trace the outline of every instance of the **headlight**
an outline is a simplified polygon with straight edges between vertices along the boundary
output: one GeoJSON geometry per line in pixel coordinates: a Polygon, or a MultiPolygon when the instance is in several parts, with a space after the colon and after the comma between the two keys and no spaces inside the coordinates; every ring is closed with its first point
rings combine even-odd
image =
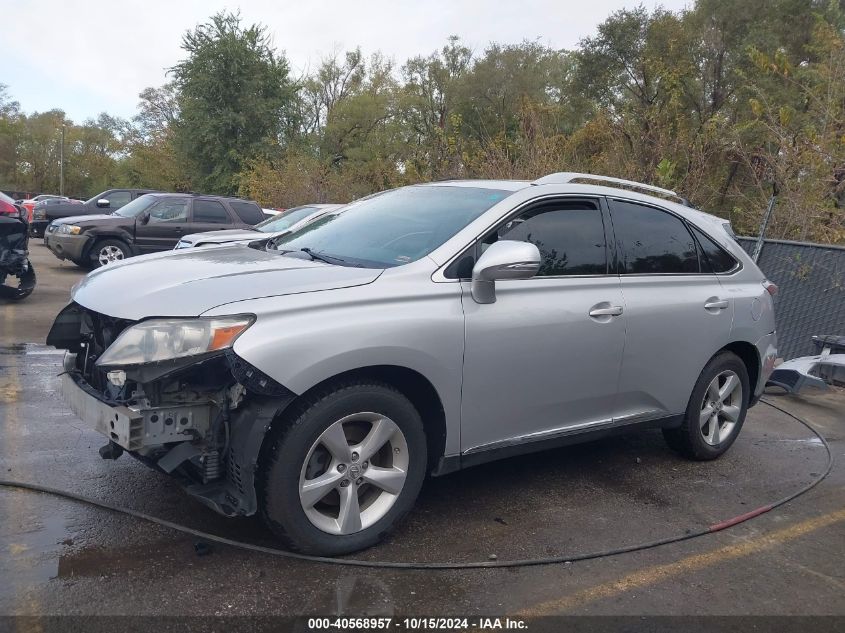
{"type": "Polygon", "coordinates": [[[95,364],[104,366],[122,366],[143,364],[202,354],[231,347],[237,337],[251,325],[255,319],[253,315],[239,315],[228,317],[218,317],[194,319],[152,319],[127,328],[107,349],[95,364]]]}
{"type": "Polygon", "coordinates": [[[65,224],[60,226],[58,232],[65,234],[69,234],[76,235],[81,232],[81,227],[74,225],[69,225],[65,224]]]}
{"type": "Polygon", "coordinates": [[[46,219],[46,211],[43,209],[35,209],[33,212],[33,219],[42,220],[46,219]]]}

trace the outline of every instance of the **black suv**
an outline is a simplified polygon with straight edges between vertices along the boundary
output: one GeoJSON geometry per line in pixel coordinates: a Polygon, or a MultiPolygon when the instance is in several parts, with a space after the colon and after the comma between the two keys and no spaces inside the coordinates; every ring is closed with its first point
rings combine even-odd
{"type": "Polygon", "coordinates": [[[244,229],[263,221],[264,217],[260,207],[254,202],[235,198],[190,194],[162,193],[151,193],[141,196],[109,215],[80,216],[54,221],[45,237],[45,243],[58,258],[70,260],[80,266],[93,268],[136,255],[172,249],[183,234],[226,229],[244,229]]]}
{"type": "Polygon", "coordinates": [[[89,215],[106,213],[116,211],[140,196],[156,191],[149,189],[110,189],[95,196],[81,204],[64,201],[47,205],[38,205],[33,210],[32,221],[30,225],[30,234],[35,237],[44,236],[48,225],[54,220],[75,216],[89,215]]]}

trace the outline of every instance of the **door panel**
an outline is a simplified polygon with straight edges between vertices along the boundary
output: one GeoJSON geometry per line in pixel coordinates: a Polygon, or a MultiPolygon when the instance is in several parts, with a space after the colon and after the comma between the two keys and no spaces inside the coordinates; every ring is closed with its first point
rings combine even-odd
{"type": "Polygon", "coordinates": [[[466,321],[466,336],[462,407],[461,443],[463,452],[492,444],[545,438],[589,425],[609,423],[614,416],[619,366],[625,340],[625,315],[605,315],[590,317],[590,311],[600,307],[623,306],[619,278],[615,276],[602,277],[542,278],[496,282],[496,303],[481,305],[472,300],[469,282],[464,281],[462,298],[466,321]]]}
{"type": "Polygon", "coordinates": [[[136,245],[142,254],[172,249],[176,244],[182,235],[189,231],[190,225],[188,221],[188,198],[171,198],[155,203],[149,210],[149,219],[146,224],[136,219],[136,245]]]}
{"type": "Polygon", "coordinates": [[[704,366],[716,351],[729,342],[732,310],[728,309],[706,309],[704,304],[725,297],[715,275],[665,276],[623,276],[621,280],[628,336],[623,356],[619,387],[620,419],[640,417],[648,418],[684,413],[693,387],[704,366]]]}
{"type": "Polygon", "coordinates": [[[707,361],[729,341],[732,318],[732,309],[716,275],[711,273],[699,246],[683,220],[666,210],[626,200],[610,199],[612,224],[617,246],[621,284],[625,305],[627,336],[620,376],[618,402],[621,410],[617,421],[681,414],[685,411],[694,384],[707,361]]]}

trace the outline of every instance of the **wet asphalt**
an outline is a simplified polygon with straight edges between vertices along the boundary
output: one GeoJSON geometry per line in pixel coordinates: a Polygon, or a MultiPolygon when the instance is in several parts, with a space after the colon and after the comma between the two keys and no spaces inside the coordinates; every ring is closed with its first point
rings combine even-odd
{"type": "MultiPolygon", "coordinates": [[[[347,568],[277,558],[218,545],[200,557],[195,539],[149,523],[45,495],[0,488],[0,614],[197,615],[274,614],[400,615],[529,614],[724,615],[845,615],[845,436],[845,392],[836,391],[799,397],[769,395],[774,402],[812,422],[830,442],[838,462],[829,478],[801,498],[747,523],[713,535],[640,552],[575,563],[505,570],[411,571],[347,568]]],[[[720,461],[696,464],[677,457],[665,445],[659,432],[642,432],[490,464],[427,482],[414,510],[386,542],[359,555],[368,560],[466,561],[574,555],[626,546],[696,530],[768,504],[807,484],[826,467],[825,449],[806,429],[781,413],[762,405],[751,410],[739,440],[720,461]]],[[[101,460],[96,451],[105,441],[67,410],[57,392],[61,354],[42,345],[52,318],[67,300],[69,288],[82,273],[36,244],[32,248],[39,283],[33,296],[21,304],[0,304],[0,476],[63,488],[234,539],[272,546],[272,538],[257,519],[223,519],[183,494],[176,483],[125,455],[115,462],[101,460]]]]}

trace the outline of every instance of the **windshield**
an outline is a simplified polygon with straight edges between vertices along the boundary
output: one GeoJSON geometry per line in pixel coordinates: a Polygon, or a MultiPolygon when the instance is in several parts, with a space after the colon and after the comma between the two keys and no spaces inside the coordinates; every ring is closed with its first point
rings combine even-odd
{"type": "Polygon", "coordinates": [[[493,189],[442,185],[438,186],[412,186],[385,192],[380,195],[359,201],[343,213],[328,215],[294,233],[279,238],[275,243],[276,248],[287,252],[305,249],[330,259],[335,263],[372,267],[392,267],[409,263],[427,255],[480,215],[512,192],[493,189]]]}
{"type": "Polygon", "coordinates": [[[125,217],[134,217],[141,213],[154,203],[156,199],[154,196],[148,195],[142,195],[112,213],[114,215],[125,217]]]}
{"type": "Polygon", "coordinates": [[[296,223],[312,214],[319,209],[311,206],[302,206],[293,208],[277,216],[268,219],[256,225],[255,228],[263,232],[270,233],[283,231],[289,228],[296,223]]]}

